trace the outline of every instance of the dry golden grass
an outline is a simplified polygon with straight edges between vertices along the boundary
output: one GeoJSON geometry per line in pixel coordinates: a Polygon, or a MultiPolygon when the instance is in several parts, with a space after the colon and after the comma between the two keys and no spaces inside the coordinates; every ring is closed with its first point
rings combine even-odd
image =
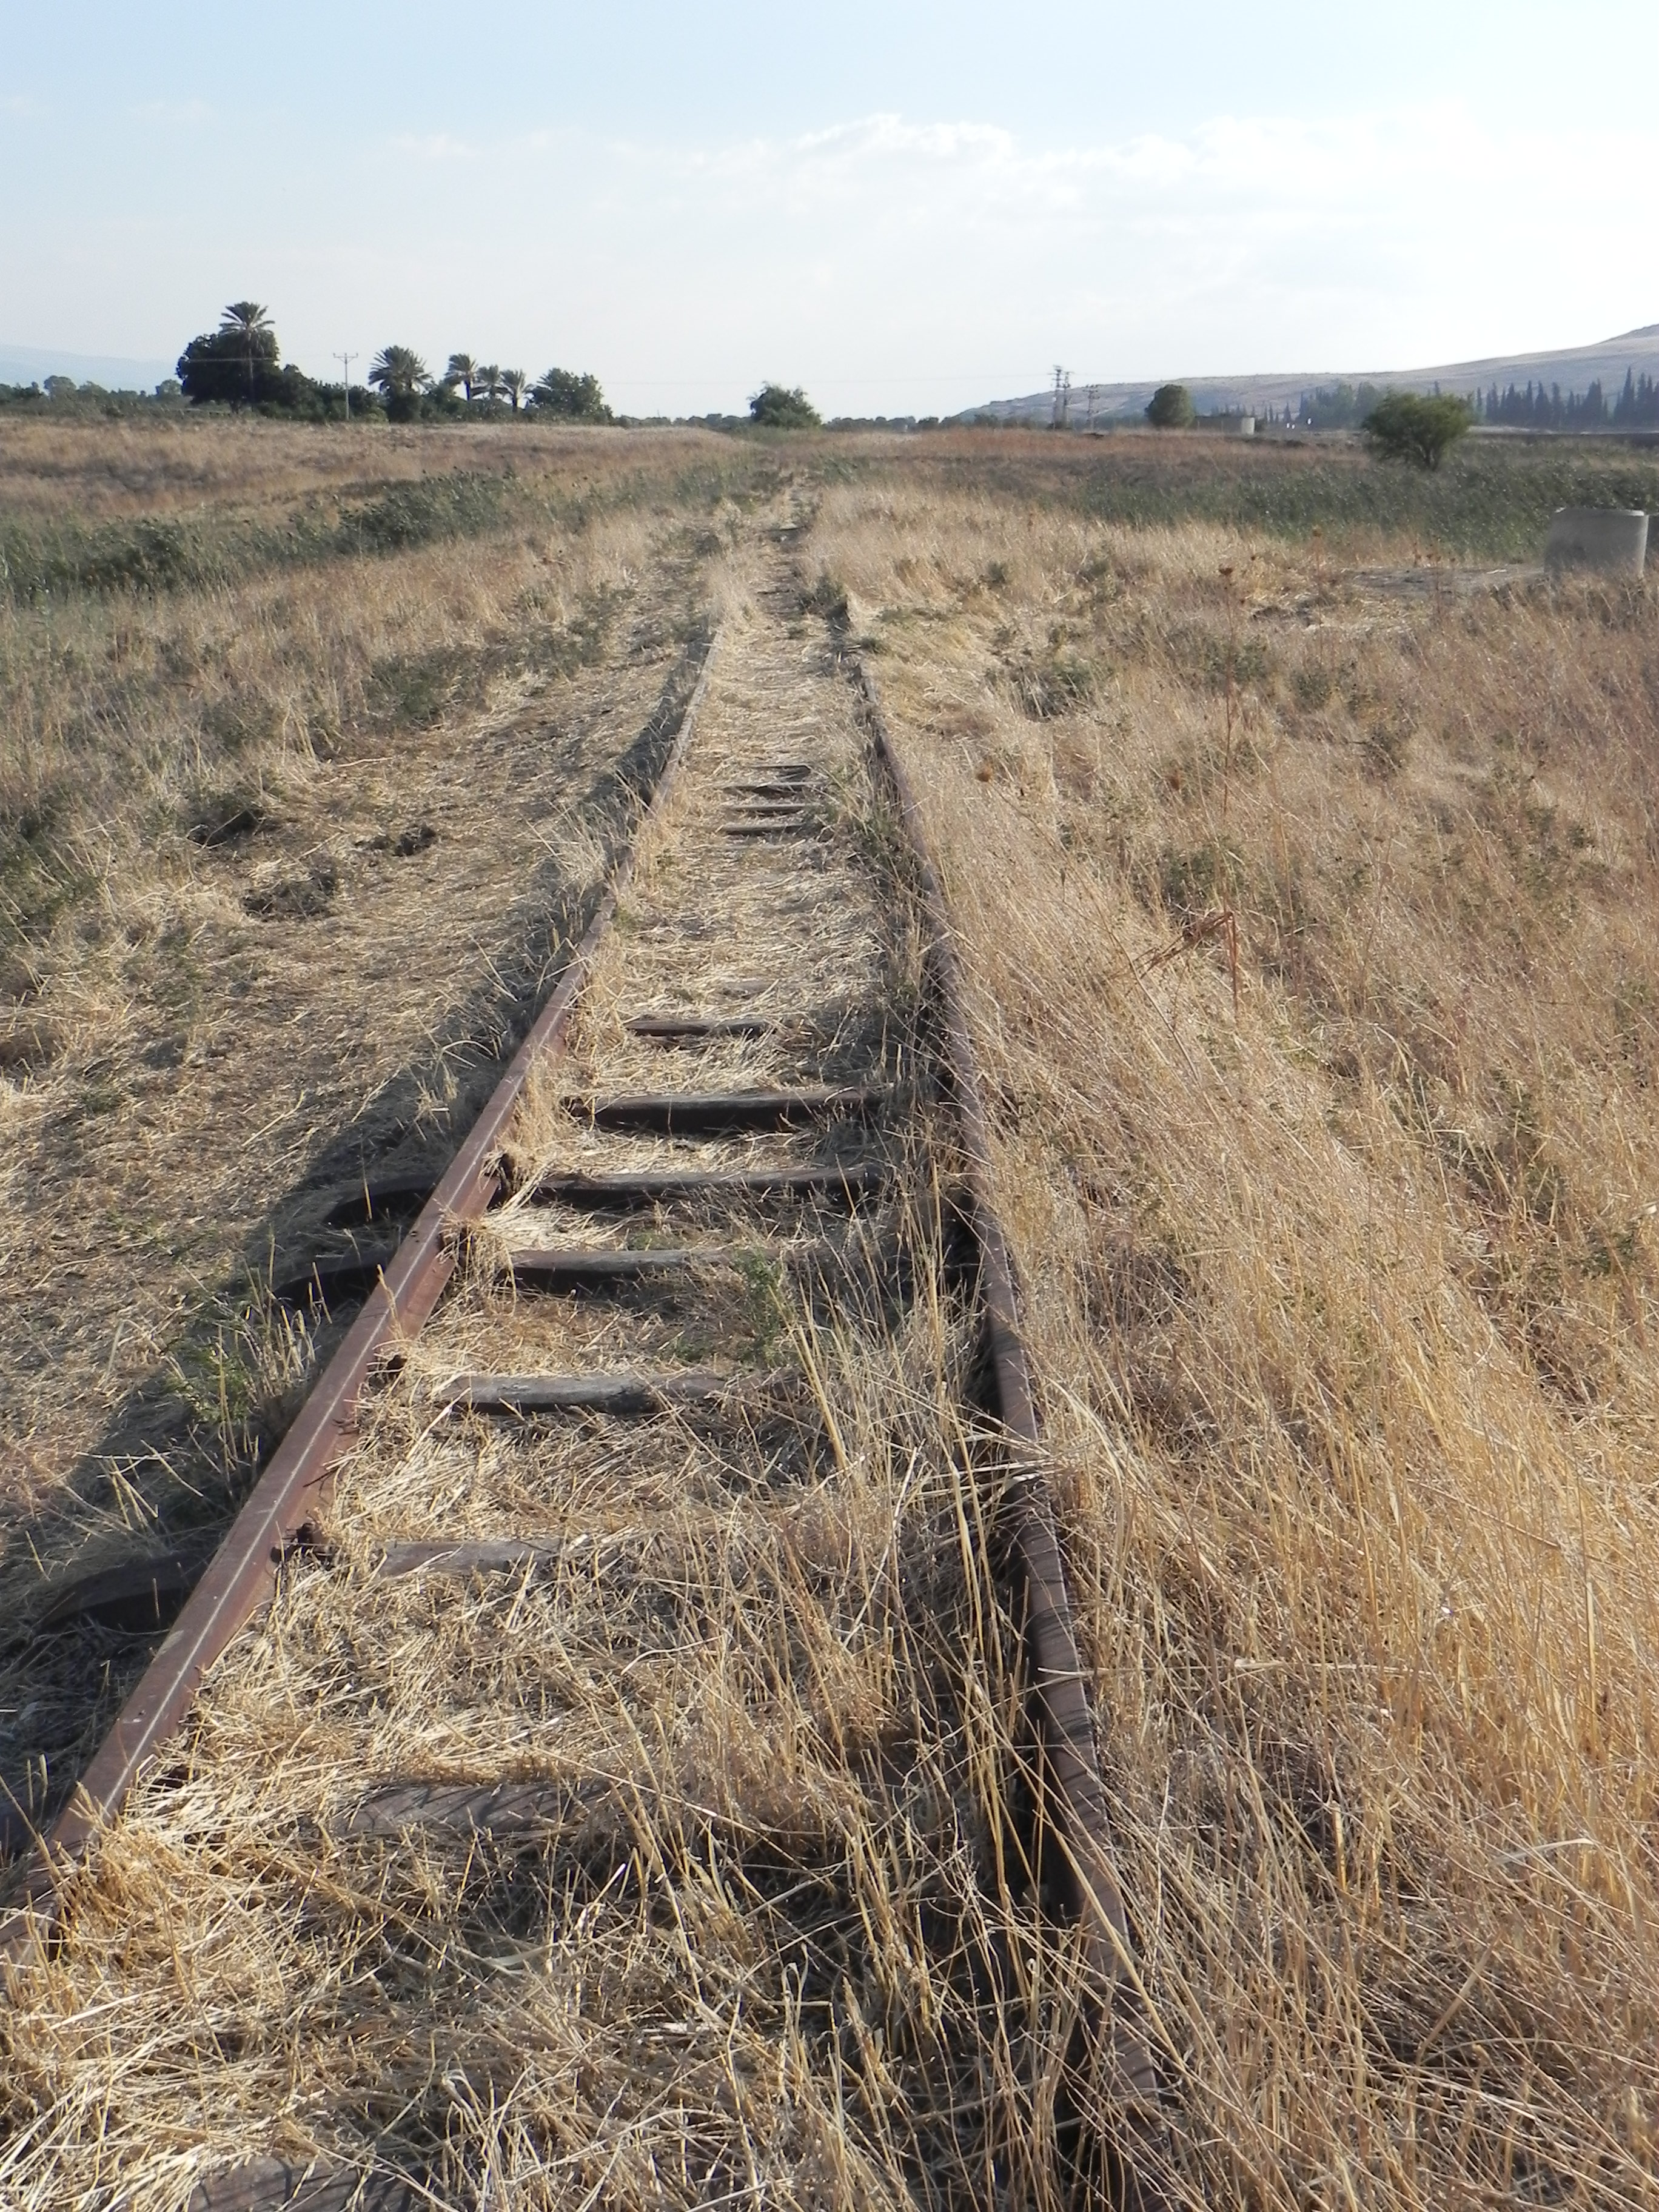
{"type": "Polygon", "coordinates": [[[1194,2182],[1255,2204],[1652,2203],[1659,2194],[1659,1923],[1655,1923],[1659,1390],[1659,1126],[1651,1087],[1659,1040],[1659,613],[1652,585],[1409,602],[1348,581],[1337,556],[1195,526],[1139,533],[1088,526],[897,477],[827,493],[806,555],[823,599],[846,590],[941,850],[996,1109],[998,1194],[1022,1267],[1121,1838],[1194,2182]]]}
{"type": "MultiPolygon", "coordinates": [[[[619,1224],[519,1198],[478,1237],[457,1293],[370,1402],[335,1496],[264,1620],[218,1666],[175,1758],[144,1781],[87,1876],[70,1886],[63,1946],[9,1988],[0,2199],[31,2212],[104,2193],[139,2212],[177,2212],[196,2179],[258,2154],[416,2171],[444,2204],[890,2207],[1008,2203],[1058,2209],[1054,2096],[1078,2002],[1078,1960],[1042,1932],[1007,1866],[1003,1803],[1013,1708],[962,1404],[969,1317],[942,1284],[929,1124],[903,1117],[888,1132],[841,1136],[909,1157],[901,1192],[853,1222],[832,1208],[809,1239],[738,1203],[689,1223],[698,1237],[766,1253],[634,1305],[516,1295],[493,1269],[502,1241],[617,1234],[619,1224]],[[433,1388],[459,1367],[726,1362],[761,1380],[781,1343],[797,1387],[749,1419],[514,1425],[442,1416],[433,1388]],[[535,1548],[508,1571],[387,1572],[392,1547],[483,1537],[535,1548]],[[811,1285],[826,1265],[865,1276],[870,1295],[830,1307],[811,1285]],[[875,1285],[902,1249],[917,1290],[907,1302],[875,1285]]],[[[573,1064],[549,1069],[514,1126],[510,1151],[527,1179],[602,1149],[561,1103],[573,1086],[657,1079],[787,1080],[830,1062],[863,1080],[908,1080],[918,976],[914,917],[884,878],[878,817],[850,819],[821,782],[822,835],[802,848],[721,839],[726,780],[802,747],[850,792],[860,747],[850,698],[821,636],[806,648],[739,606],[689,771],[652,841],[586,1001],[573,1064]],[[765,1043],[664,1051],[625,1037],[621,1018],[645,1003],[771,1006],[797,1026],[765,1043]]],[[[708,1165],[720,1148],[610,1139],[608,1165],[666,1150],[708,1165]]],[[[812,1139],[762,1136],[731,1148],[750,1162],[785,1158],[812,1139]]]]}
{"type": "Polygon", "coordinates": [[[118,517],[243,514],[283,508],[308,495],[336,495],[466,471],[552,478],[567,495],[604,489],[637,475],[662,482],[669,466],[688,467],[721,450],[714,438],[695,433],[658,434],[647,442],[590,429],[512,424],[398,428],[380,423],[317,428],[246,419],[185,416],[178,421],[64,423],[13,419],[0,426],[0,514],[102,520],[118,517]]]}
{"type": "MultiPolygon", "coordinates": [[[[313,1358],[310,1323],[272,1308],[259,1286],[305,1268],[330,1199],[376,1159],[442,1156],[538,991],[604,864],[607,810],[712,599],[711,574],[737,516],[704,439],[617,440],[531,435],[514,446],[520,503],[496,526],[380,556],[253,562],[220,586],[159,593],[74,590],[0,611],[0,1385],[4,1459],[0,1607],[19,1638],[6,1661],[4,1784],[27,1804],[52,1804],[88,1751],[136,1656],[130,1643],[98,1632],[49,1652],[26,1648],[44,1589],[222,1516],[292,1412],[313,1358]]],[[[120,426],[4,433],[10,495],[57,495],[96,514],[103,482],[130,481],[158,513],[182,497],[270,506],[337,478],[348,456],[360,501],[415,470],[481,465],[469,441],[358,440],[229,423],[160,430],[153,445],[120,426]]]]}
{"type": "MultiPolygon", "coordinates": [[[[198,1269],[221,1264],[272,1181],[477,1000],[492,960],[506,957],[532,866],[580,890],[601,859],[586,823],[605,769],[628,752],[708,592],[690,537],[704,521],[674,483],[689,452],[665,441],[652,495],[570,522],[251,576],[228,589],[148,598],[84,592],[43,606],[0,605],[0,798],[8,839],[0,907],[0,1086],[14,1228],[6,1294],[39,1302],[52,1231],[120,1206],[158,1273],[180,1231],[198,1269]]],[[[325,474],[327,437],[228,424],[156,434],[201,452],[207,478],[246,490],[325,474]]],[[[131,433],[9,433],[19,447],[72,447],[83,477],[118,461],[131,433]]],[[[133,1312],[128,1349],[99,1388],[108,1404],[153,1356],[167,1300],[153,1316],[133,1312]]],[[[94,1281],[69,1322],[98,1329],[101,1370],[126,1286],[106,1304],[94,1281]]],[[[578,491],[593,473],[591,440],[550,458],[556,489],[578,491]]],[[[63,1382],[87,1421],[90,1368],[73,1364],[63,1382]]]]}
{"type": "MultiPolygon", "coordinates": [[[[802,447],[823,471],[803,587],[871,653],[962,932],[997,1146],[997,1193],[1024,1282],[1120,1863],[1142,1947],[1172,2112],[1175,2200],[1267,2207],[1651,2205],[1659,2200],[1659,611],[1647,589],[1407,590],[1411,540],[1374,520],[1299,545],[1198,522],[1135,528],[1079,520],[1060,441],[896,441],[802,447]]],[[[377,2142],[462,2203],[1051,2205],[1055,2099],[1078,1962],[1002,1885],[1000,1797],[1014,1761],[1012,1690],[962,1470],[976,1455],[963,1428],[961,1316],[927,1291],[894,1326],[876,1299],[830,1322],[805,1292],[817,1230],[750,1264],[758,1224],[690,1224],[740,1262],[639,1322],[536,1310],[491,1279],[502,1238],[598,1231],[515,1207],[367,1426],[322,1533],[332,1561],[296,1561],[266,1629],[216,1674],[175,1771],[155,1778],[78,1891],[70,1943],[13,1993],[0,2201],[184,2203],[193,2175],[274,2149],[361,2161],[377,2142]],[[716,1445],[695,1424],[663,1420],[610,1443],[441,1422],[433,1386],[473,1363],[727,1364],[747,1377],[798,1365],[798,1401],[716,1445]],[[492,1841],[375,1823],[375,1790],[507,1784],[531,1793],[530,1826],[492,1841]],[[497,1577],[385,1577],[389,1545],[460,1536],[532,1538],[532,1563],[497,1577]]],[[[693,609],[726,592],[749,643],[734,658],[714,750],[834,730],[851,793],[846,695],[819,665],[823,632],[700,567],[737,518],[676,488],[673,441],[616,441],[661,494],[597,503],[586,518],[427,548],[395,562],[258,573],[224,592],[12,611],[3,633],[11,813],[44,790],[74,866],[33,911],[9,1033],[49,1030],[6,1092],[14,1212],[4,1327],[33,1493],[19,1486],[7,1591],[22,1607],[38,1583],[21,1532],[53,1561],[135,1537],[164,1480],[90,1460],[106,1487],[70,1490],[75,1447],[184,1331],[192,1285],[222,1283],[225,1224],[291,1176],[386,1072],[418,1066],[440,1130],[467,1087],[449,1059],[532,851],[558,850],[557,884],[590,883],[600,865],[582,799],[639,727],[693,609]],[[467,824],[465,866],[443,842],[398,862],[445,872],[390,894],[372,843],[443,805],[467,824]],[[273,793],[276,827],[204,849],[187,834],[205,799],[273,793]],[[190,1042],[151,1086],[140,1073],[175,943],[196,963],[166,1034],[190,1042]],[[327,912],[290,912],[266,954],[245,901],[336,872],[327,912]],[[465,972],[433,913],[440,889],[469,917],[465,972]]],[[[575,1054],[536,1090],[513,1139],[521,1169],[589,1161],[598,1148],[562,1102],[591,1083],[635,1083],[652,1056],[621,1027],[637,994],[669,1004],[757,996],[785,1009],[798,975],[817,1026],[803,1040],[721,1045],[676,1064],[710,1080],[789,1079],[909,1042],[916,947],[902,914],[839,862],[810,884],[728,878],[705,862],[690,799],[655,839],[575,1039],[575,1054]]],[[[291,1392],[310,1347],[255,1309],[236,1373],[291,1392]]],[[[271,445],[270,501],[317,490],[329,458],[271,445]]],[[[928,1264],[927,1208],[871,1224],[928,1264]]]]}

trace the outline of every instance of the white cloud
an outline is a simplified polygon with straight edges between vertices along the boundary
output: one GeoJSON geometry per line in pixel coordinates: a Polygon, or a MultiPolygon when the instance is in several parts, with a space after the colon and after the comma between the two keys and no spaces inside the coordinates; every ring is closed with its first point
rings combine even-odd
{"type": "Polygon", "coordinates": [[[152,100],[137,104],[128,111],[134,119],[145,124],[158,124],[170,127],[183,127],[203,124],[212,118],[214,112],[209,104],[199,100],[179,102],[152,100]]]}
{"type": "Polygon", "coordinates": [[[434,162],[457,161],[477,162],[486,158],[484,149],[447,132],[421,134],[397,134],[388,143],[392,152],[434,162]]]}
{"type": "Polygon", "coordinates": [[[240,290],[271,300],[285,344],[320,373],[334,349],[402,339],[439,358],[457,344],[538,370],[551,361],[595,369],[624,406],[673,411],[738,405],[765,374],[805,382],[833,411],[951,409],[1042,384],[1057,359],[1083,380],[1267,369],[1377,368],[1589,339],[1659,316],[1648,227],[1659,138],[1653,130],[1541,131],[1484,123],[1459,101],[1308,119],[1221,114],[1188,130],[1043,143],[994,125],[873,113],[806,133],[666,144],[559,127],[503,137],[436,129],[352,147],[310,143],[298,124],[271,131],[260,163],[222,200],[171,190],[191,177],[189,149],[154,155],[150,188],[121,210],[52,204],[1,248],[12,329],[0,335],[167,351],[240,290]]]}
{"type": "Polygon", "coordinates": [[[1497,137],[1455,102],[1315,122],[1221,116],[1189,132],[1067,146],[1031,146],[998,127],[873,115],[800,136],[669,149],[561,131],[474,150],[493,173],[487,218],[455,208],[424,250],[414,215],[398,240],[408,275],[425,268],[433,304],[399,310],[518,328],[520,350],[593,361],[629,404],[732,404],[763,373],[817,380],[832,407],[957,406],[1015,383],[1030,387],[1056,357],[1097,378],[1266,368],[1376,367],[1596,336],[1655,309],[1638,295],[1647,258],[1643,211],[1659,143],[1638,132],[1497,137]],[[1595,176],[1595,220],[1559,179],[1595,176]]]}

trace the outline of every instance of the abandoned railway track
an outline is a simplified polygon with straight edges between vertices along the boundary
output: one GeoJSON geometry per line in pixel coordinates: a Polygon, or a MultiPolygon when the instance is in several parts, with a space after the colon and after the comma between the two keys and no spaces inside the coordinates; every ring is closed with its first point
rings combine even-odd
{"type": "Polygon", "coordinates": [[[805,620],[782,553],[767,550],[706,665],[639,831],[556,992],[440,1182],[339,1194],[330,1246],[283,1291],[291,1301],[362,1299],[357,1317],[26,1874],[4,1928],[13,2062],[27,2067],[31,2037],[58,2038],[58,2089],[0,2154],[7,2201],[180,2207],[766,2203],[1042,2204],[1159,2197],[1164,2176],[1153,2059],[1056,1541],[1006,1253],[990,1201],[986,1128],[942,897],[868,678],[805,620]]]}

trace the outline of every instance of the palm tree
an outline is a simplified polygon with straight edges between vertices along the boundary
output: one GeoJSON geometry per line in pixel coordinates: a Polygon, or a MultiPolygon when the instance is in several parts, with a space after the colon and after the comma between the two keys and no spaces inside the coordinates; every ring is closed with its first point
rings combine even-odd
{"type": "Polygon", "coordinates": [[[503,387],[501,368],[494,364],[485,364],[477,369],[476,380],[477,388],[488,401],[494,402],[501,398],[503,387]]]}
{"type": "Polygon", "coordinates": [[[522,370],[514,368],[503,371],[501,375],[501,386],[510,399],[514,412],[519,411],[529,380],[522,370]]]}
{"type": "Polygon", "coordinates": [[[389,344],[376,356],[368,372],[368,382],[380,390],[386,399],[409,400],[432,382],[424,362],[410,348],[389,344]]]}
{"type": "Polygon", "coordinates": [[[463,388],[465,399],[470,403],[474,396],[475,386],[478,380],[479,372],[472,356],[465,353],[453,353],[449,358],[447,373],[443,380],[445,386],[453,390],[458,384],[463,388]]]}
{"type": "Polygon", "coordinates": [[[222,311],[220,328],[225,331],[234,331],[250,336],[271,330],[268,309],[264,306],[247,300],[228,304],[222,311]]]}
{"type": "Polygon", "coordinates": [[[222,311],[220,326],[222,335],[240,337],[246,366],[249,399],[254,397],[254,365],[256,354],[270,353],[274,358],[276,351],[276,337],[267,308],[262,304],[246,300],[228,304],[222,311]]]}

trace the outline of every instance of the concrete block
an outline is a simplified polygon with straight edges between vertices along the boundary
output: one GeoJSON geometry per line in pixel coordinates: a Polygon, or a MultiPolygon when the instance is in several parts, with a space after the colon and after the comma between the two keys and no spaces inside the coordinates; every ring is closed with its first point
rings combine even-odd
{"type": "Polygon", "coordinates": [[[1644,571],[1650,517],[1644,511],[1575,507],[1555,510],[1545,547],[1545,562],[1549,567],[1578,567],[1638,575],[1644,571]]]}

